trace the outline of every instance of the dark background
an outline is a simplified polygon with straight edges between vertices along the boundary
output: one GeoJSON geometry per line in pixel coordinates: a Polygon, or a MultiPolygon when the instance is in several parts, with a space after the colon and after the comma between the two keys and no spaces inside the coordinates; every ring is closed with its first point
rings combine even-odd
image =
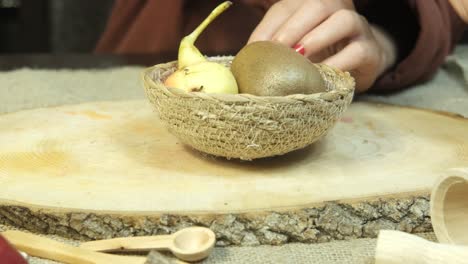
{"type": "MultiPolygon", "coordinates": [[[[0,0],[0,54],[39,53],[91,53],[93,50],[100,35],[104,29],[114,0],[0,0]]],[[[462,43],[468,43],[468,37],[466,36],[462,39],[462,43]]]]}
{"type": "Polygon", "coordinates": [[[87,53],[92,52],[97,41],[105,26],[107,18],[112,8],[113,0],[0,0],[0,53],[87,53]]]}

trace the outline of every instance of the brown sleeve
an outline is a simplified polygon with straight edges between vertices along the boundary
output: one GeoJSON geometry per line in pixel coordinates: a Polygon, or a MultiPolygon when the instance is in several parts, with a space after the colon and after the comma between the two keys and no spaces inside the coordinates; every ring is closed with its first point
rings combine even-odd
{"type": "Polygon", "coordinates": [[[95,50],[98,53],[124,53],[128,54],[137,53],[149,53],[173,50],[175,45],[181,36],[181,23],[184,21],[178,18],[182,17],[183,4],[183,0],[173,0],[169,1],[161,0],[154,0],[150,1],[142,0],[116,0],[112,11],[107,23],[107,26],[98,43],[95,50]]]}
{"type": "MultiPolygon", "coordinates": [[[[211,0],[116,0],[105,30],[96,46],[95,53],[113,53],[122,54],[176,52],[181,39],[192,31],[219,3],[211,0]]],[[[259,0],[254,1],[250,0],[245,2],[239,0],[228,10],[216,19],[205,31],[197,41],[196,46],[205,54],[231,54],[239,50],[247,41],[251,33],[262,18],[263,8],[259,0]]]]}
{"type": "Polygon", "coordinates": [[[383,92],[399,90],[415,84],[430,80],[444,61],[446,56],[451,53],[458,40],[462,35],[466,25],[455,12],[447,0],[384,0],[380,1],[364,0],[355,0],[357,11],[367,18],[369,22],[380,26],[387,30],[396,41],[398,49],[398,57],[396,65],[381,76],[370,90],[372,92],[383,92]]]}

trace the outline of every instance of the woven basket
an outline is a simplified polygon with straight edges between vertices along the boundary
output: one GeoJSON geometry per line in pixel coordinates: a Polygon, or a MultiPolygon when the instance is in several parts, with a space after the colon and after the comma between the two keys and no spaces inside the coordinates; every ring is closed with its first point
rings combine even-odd
{"type": "MultiPolygon", "coordinates": [[[[292,95],[281,97],[263,97],[245,94],[210,94],[193,92],[189,93],[179,89],[165,87],[163,83],[166,78],[177,69],[177,61],[154,66],[145,70],[142,76],[146,95],[171,133],[184,143],[202,152],[227,158],[238,158],[244,160],[249,160],[280,155],[306,147],[324,136],[334,125],[351,102],[354,92],[354,79],[347,73],[341,72],[321,64],[317,65],[327,85],[327,92],[308,95],[292,95]]],[[[209,60],[219,62],[229,67],[233,57],[210,57],[209,60]]]]}

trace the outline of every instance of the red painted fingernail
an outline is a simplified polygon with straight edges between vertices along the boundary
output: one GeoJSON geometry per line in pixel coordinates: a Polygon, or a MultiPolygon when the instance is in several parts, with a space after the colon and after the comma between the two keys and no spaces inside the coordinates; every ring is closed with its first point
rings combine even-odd
{"type": "Polygon", "coordinates": [[[296,52],[301,53],[299,54],[303,55],[305,54],[305,50],[304,46],[301,45],[301,44],[297,44],[292,48],[296,50],[296,52]]]}

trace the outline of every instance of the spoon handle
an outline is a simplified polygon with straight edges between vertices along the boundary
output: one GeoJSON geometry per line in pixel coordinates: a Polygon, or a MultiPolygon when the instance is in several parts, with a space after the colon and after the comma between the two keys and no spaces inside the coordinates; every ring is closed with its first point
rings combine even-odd
{"type": "Polygon", "coordinates": [[[87,242],[81,243],[79,247],[94,251],[107,252],[118,252],[145,251],[149,251],[155,249],[170,249],[173,239],[172,235],[160,235],[156,236],[150,236],[128,237],[124,237],[102,240],[91,241],[87,242]]]}
{"type": "Polygon", "coordinates": [[[62,262],[65,263],[83,263],[106,264],[112,263],[115,264],[144,264],[147,258],[143,257],[117,256],[92,251],[61,243],[51,239],[19,231],[11,230],[1,233],[14,247],[21,251],[25,252],[29,255],[62,262]]]}
{"type": "Polygon", "coordinates": [[[375,264],[398,264],[402,263],[421,264],[445,263],[458,264],[467,263],[468,253],[468,247],[459,245],[441,244],[429,241],[417,236],[399,231],[381,230],[377,242],[375,257],[375,264]]]}

